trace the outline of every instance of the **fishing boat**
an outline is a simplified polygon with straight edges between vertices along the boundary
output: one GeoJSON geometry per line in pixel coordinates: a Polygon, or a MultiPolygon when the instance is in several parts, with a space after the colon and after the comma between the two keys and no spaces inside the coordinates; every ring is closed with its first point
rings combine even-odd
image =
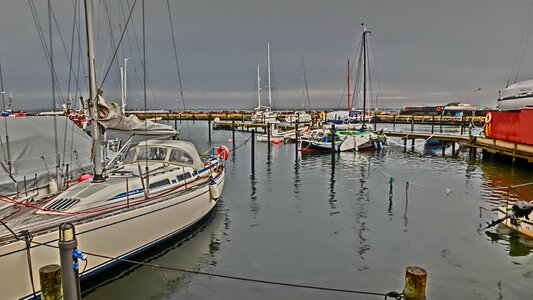
{"type": "Polygon", "coordinates": [[[11,299],[36,297],[40,290],[39,280],[35,280],[40,268],[46,265],[60,263],[57,247],[59,225],[69,222],[75,226],[79,249],[85,252],[100,254],[104,256],[92,256],[87,261],[81,276],[82,281],[89,281],[119,262],[115,258],[125,258],[134,256],[196,225],[213,210],[221,196],[225,178],[225,162],[229,153],[227,147],[221,146],[202,157],[192,143],[178,140],[147,140],[130,149],[124,160],[106,170],[102,164],[97,108],[100,96],[96,88],[95,61],[92,34],[92,1],[85,0],[88,54],[90,98],[96,105],[92,105],[92,149],[93,171],[92,180],[86,180],[56,195],[36,203],[18,201],[7,196],[0,196],[0,201],[16,204],[20,209],[2,219],[0,226],[0,283],[2,298],[11,299]]]}
{"type": "Polygon", "coordinates": [[[260,123],[264,124],[271,123],[277,121],[277,113],[272,111],[272,102],[271,79],[271,61],[270,48],[270,44],[268,41],[267,46],[267,50],[268,72],[268,106],[261,106],[261,80],[260,76],[259,65],[257,67],[257,86],[258,102],[258,106],[255,108],[251,119],[253,123],[260,123]]]}
{"type": "Polygon", "coordinates": [[[507,204],[499,207],[497,210],[498,214],[498,219],[488,223],[487,227],[492,227],[496,225],[500,224],[528,236],[533,238],[533,201],[528,202],[526,201],[516,201],[516,202],[507,204]]]}

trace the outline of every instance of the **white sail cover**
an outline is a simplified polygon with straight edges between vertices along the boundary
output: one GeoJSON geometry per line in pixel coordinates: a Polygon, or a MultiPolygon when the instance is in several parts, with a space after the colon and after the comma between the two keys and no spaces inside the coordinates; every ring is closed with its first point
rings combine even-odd
{"type": "Polygon", "coordinates": [[[516,83],[515,83],[509,86],[505,89],[501,91],[501,98],[504,99],[508,98],[521,97],[531,95],[533,94],[533,79],[531,80],[524,81],[516,83]]]}
{"type": "MultiPolygon", "coordinates": [[[[10,195],[17,192],[17,185],[19,191],[24,191],[24,177],[26,177],[26,189],[40,188],[49,184],[50,180],[55,177],[56,158],[54,124],[54,117],[8,117],[0,119],[0,195],[10,195]],[[9,140],[9,145],[6,141],[6,123],[9,140]],[[11,164],[11,174],[9,170],[8,161],[10,156],[11,164]]],[[[66,172],[66,165],[69,165],[69,177],[75,178],[85,171],[91,171],[92,164],[90,159],[92,142],[91,138],[70,120],[63,116],[56,116],[57,130],[57,141],[63,172],[66,172]]]]}
{"type": "Polygon", "coordinates": [[[164,133],[173,134],[179,133],[172,126],[158,123],[148,120],[140,120],[137,116],[133,115],[127,116],[123,114],[119,104],[111,102],[107,103],[102,96],[99,96],[99,122],[104,128],[109,129],[127,131],[135,131],[141,133],[145,131],[149,133],[166,134],[164,133]]]}

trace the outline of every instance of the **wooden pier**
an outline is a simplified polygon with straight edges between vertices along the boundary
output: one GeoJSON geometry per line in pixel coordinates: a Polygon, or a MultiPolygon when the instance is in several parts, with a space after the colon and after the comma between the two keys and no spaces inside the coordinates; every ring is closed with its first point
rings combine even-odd
{"type": "Polygon", "coordinates": [[[472,136],[436,133],[407,132],[397,131],[385,131],[382,133],[389,137],[396,137],[404,139],[404,147],[407,147],[407,140],[412,140],[412,146],[417,138],[423,140],[434,139],[446,142],[450,142],[454,143],[452,147],[452,153],[454,153],[455,143],[459,143],[461,146],[470,148],[470,155],[474,157],[478,149],[489,154],[497,154],[512,157],[513,162],[517,159],[522,159],[527,161],[528,163],[533,162],[533,146],[529,145],[505,141],[478,136],[472,136]]]}

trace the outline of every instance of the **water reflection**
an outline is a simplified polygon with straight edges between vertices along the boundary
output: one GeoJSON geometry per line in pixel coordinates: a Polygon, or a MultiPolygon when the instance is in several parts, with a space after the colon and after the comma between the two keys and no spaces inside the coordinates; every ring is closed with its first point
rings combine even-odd
{"type": "MultiPolygon", "coordinates": [[[[257,200],[257,193],[256,182],[255,171],[252,171],[252,172],[250,176],[250,185],[251,189],[250,198],[250,210],[252,213],[254,221],[255,220],[256,220],[260,207],[260,205],[257,200]]],[[[254,223],[252,226],[258,225],[254,223]]]]}
{"type": "Polygon", "coordinates": [[[340,212],[337,210],[336,203],[337,201],[335,197],[336,196],[335,189],[335,167],[336,159],[335,155],[331,155],[331,164],[330,179],[329,188],[328,201],[331,209],[330,211],[330,215],[338,214],[340,212]]]}
{"type": "Polygon", "coordinates": [[[495,231],[486,230],[485,235],[489,238],[491,242],[503,244],[507,246],[510,256],[514,257],[521,256],[526,256],[533,252],[533,239],[526,236],[510,229],[500,224],[497,226],[495,231]]]}
{"type": "Polygon", "coordinates": [[[367,227],[367,220],[368,214],[367,209],[367,205],[369,201],[369,191],[367,185],[367,178],[364,177],[367,172],[365,169],[365,164],[361,163],[359,167],[360,174],[359,183],[359,189],[357,193],[356,193],[354,210],[355,218],[355,226],[357,233],[357,240],[359,244],[357,251],[361,259],[364,259],[364,255],[369,251],[371,247],[367,242],[365,235],[368,230],[367,227]]]}
{"type": "Polygon", "coordinates": [[[294,191],[294,195],[296,212],[298,214],[302,213],[300,208],[299,203],[301,199],[300,190],[300,163],[298,157],[297,155],[294,164],[294,179],[293,183],[294,191]]]}

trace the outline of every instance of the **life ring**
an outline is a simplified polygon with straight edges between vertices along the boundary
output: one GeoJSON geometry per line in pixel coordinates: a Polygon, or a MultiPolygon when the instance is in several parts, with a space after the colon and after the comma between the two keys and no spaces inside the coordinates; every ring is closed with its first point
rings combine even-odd
{"type": "Polygon", "coordinates": [[[492,119],[492,115],[491,112],[488,112],[485,117],[485,122],[486,124],[490,123],[492,119]]]}
{"type": "Polygon", "coordinates": [[[217,150],[217,156],[225,158],[224,159],[224,160],[228,160],[229,156],[229,149],[224,145],[220,145],[217,150]]]}
{"type": "Polygon", "coordinates": [[[441,112],[442,111],[442,107],[441,106],[437,106],[436,109],[437,112],[441,112]]]}

